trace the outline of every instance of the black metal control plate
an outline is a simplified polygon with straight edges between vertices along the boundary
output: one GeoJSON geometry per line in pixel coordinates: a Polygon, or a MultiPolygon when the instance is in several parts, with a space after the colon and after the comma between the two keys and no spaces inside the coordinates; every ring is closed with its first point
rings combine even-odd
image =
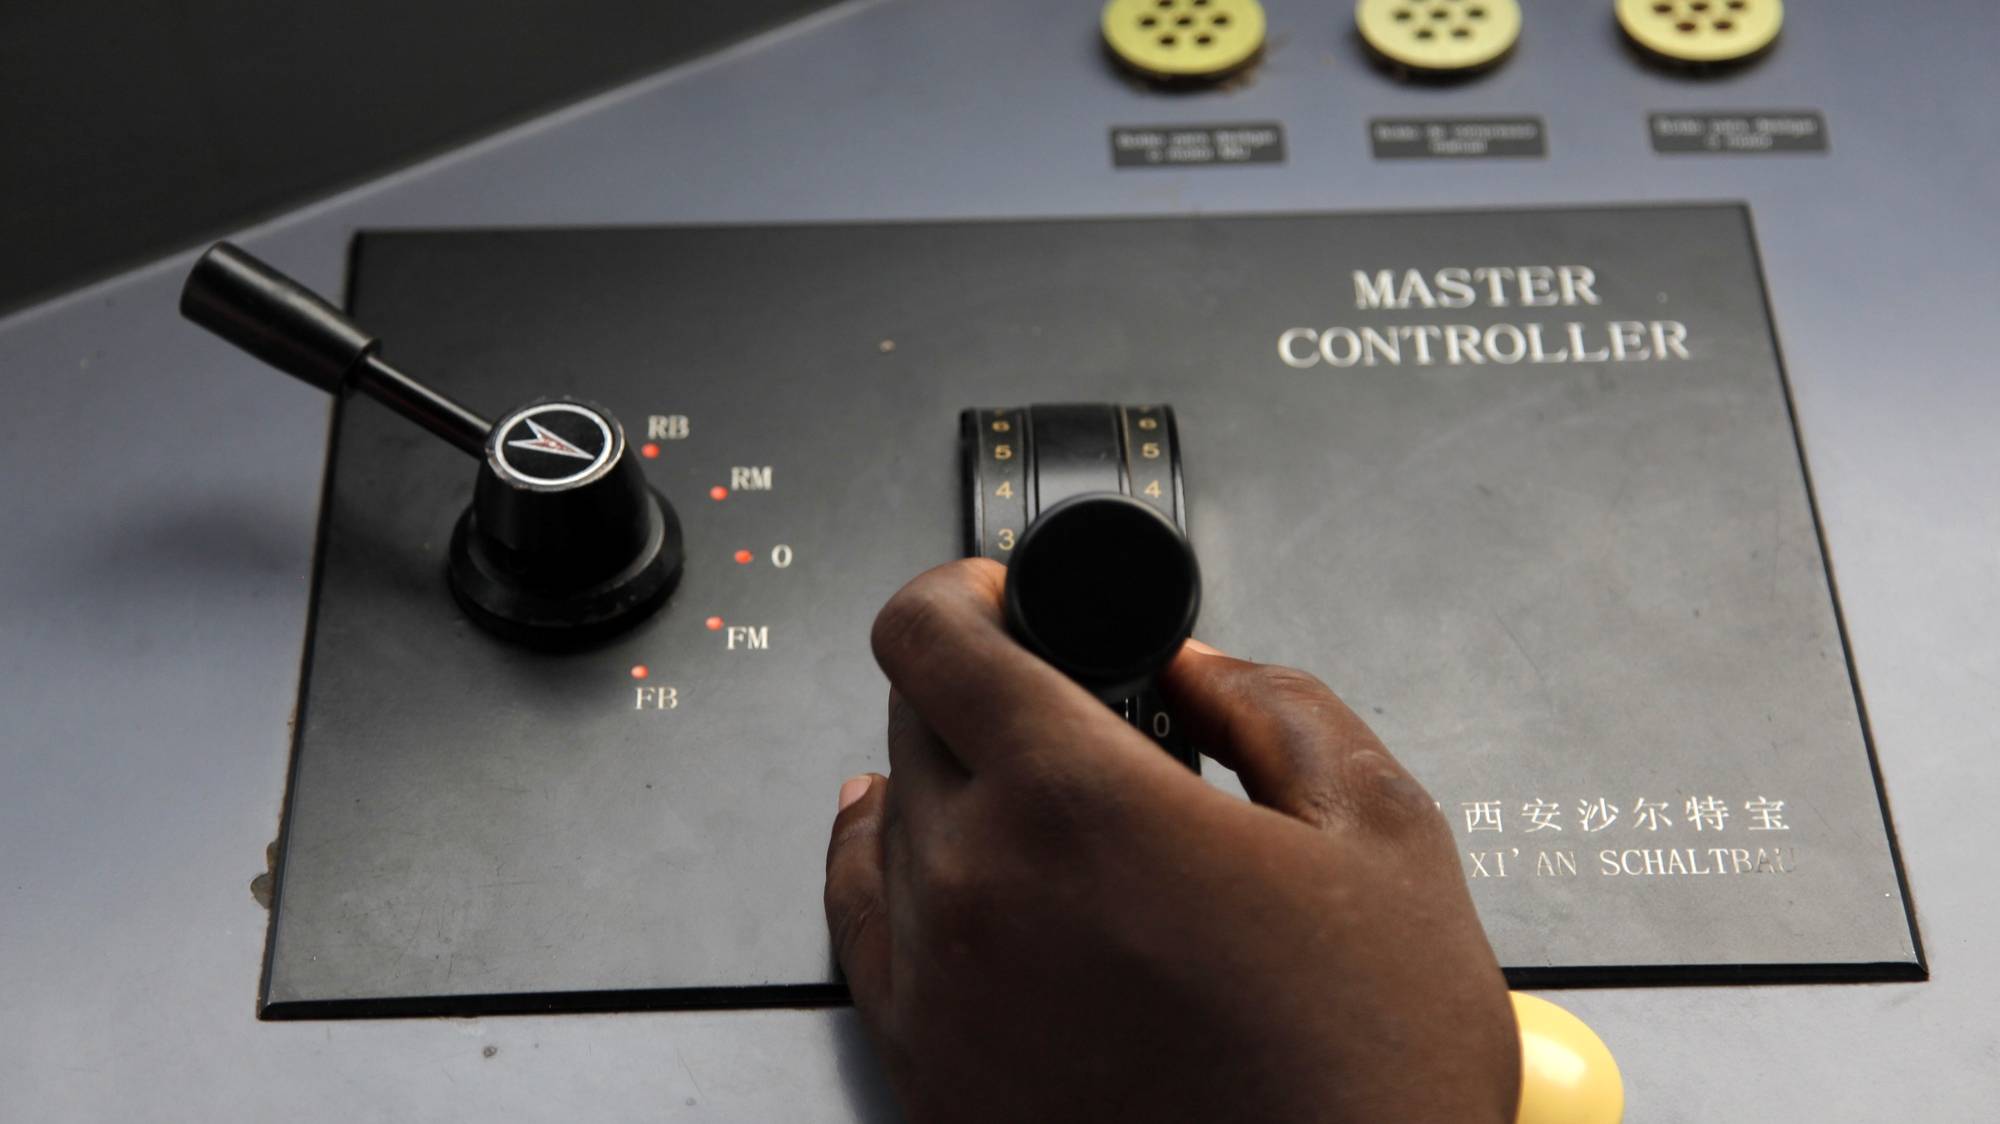
{"type": "Polygon", "coordinates": [[[445,585],[447,543],[471,490],[458,455],[367,400],[337,411],[264,997],[267,1017],[791,1003],[840,997],[819,906],[825,834],[841,778],[882,766],[883,681],[866,648],[872,615],[900,583],[966,551],[959,455],[962,411],[1000,402],[1172,402],[1203,586],[1201,638],[1242,656],[1302,666],[1332,683],[1427,784],[1458,835],[1468,878],[1502,962],[1523,982],[1896,976],[1918,970],[1744,211],[1734,205],[1553,211],[999,223],[366,234],[356,244],[350,306],[400,364],[470,403],[572,394],[614,410],[684,524],[685,571],[666,607],[631,631],[581,654],[536,653],[497,641],[461,613],[445,585]]]}

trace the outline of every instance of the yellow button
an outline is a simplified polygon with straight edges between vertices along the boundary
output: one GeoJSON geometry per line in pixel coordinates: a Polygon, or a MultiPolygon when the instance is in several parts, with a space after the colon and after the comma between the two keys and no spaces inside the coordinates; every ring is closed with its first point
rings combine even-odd
{"type": "Polygon", "coordinates": [[[1518,40],[1523,18],[1516,0],[1358,0],[1355,23],[1365,43],[1382,58],[1411,70],[1440,74],[1475,71],[1498,63],[1518,40]]]}
{"type": "Polygon", "coordinates": [[[1782,27],[1784,16],[1782,0],[1616,0],[1616,16],[1625,33],[1643,50],[1672,61],[1697,64],[1727,63],[1749,58],[1770,46],[1782,27]]]}
{"type": "Polygon", "coordinates": [[[1132,70],[1153,79],[1216,79],[1233,73],[1253,61],[1265,43],[1265,13],[1257,0],[1109,0],[1102,9],[1102,36],[1113,55],[1132,70]]]}
{"type": "Polygon", "coordinates": [[[1588,1025],[1560,1006],[1525,993],[1511,993],[1522,1045],[1522,1088],[1517,1124],[1617,1124],[1623,1116],[1623,1085],[1617,1063],[1604,1043],[1588,1025]]]}

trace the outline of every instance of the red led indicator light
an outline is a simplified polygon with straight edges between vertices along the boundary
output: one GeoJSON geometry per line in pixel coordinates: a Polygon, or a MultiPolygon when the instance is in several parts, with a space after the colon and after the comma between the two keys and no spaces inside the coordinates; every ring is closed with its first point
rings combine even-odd
{"type": "Polygon", "coordinates": [[[655,443],[649,442],[642,445],[639,450],[642,456],[647,459],[654,459],[658,457],[660,453],[660,447],[655,443]]]}
{"type": "Polygon", "coordinates": [[[753,560],[754,556],[751,551],[744,549],[739,549],[733,555],[735,562],[741,565],[745,565],[750,564],[753,560]]]}
{"type": "Polygon", "coordinates": [[[724,625],[723,617],[715,616],[710,616],[705,622],[708,630],[713,631],[718,631],[722,629],[724,625]]]}
{"type": "Polygon", "coordinates": [[[636,680],[642,680],[648,677],[649,671],[646,665],[641,664],[633,666],[630,670],[631,677],[636,680]]]}
{"type": "Polygon", "coordinates": [[[709,491],[709,495],[711,499],[719,502],[726,499],[729,494],[729,489],[720,485],[712,487],[709,491]]]}

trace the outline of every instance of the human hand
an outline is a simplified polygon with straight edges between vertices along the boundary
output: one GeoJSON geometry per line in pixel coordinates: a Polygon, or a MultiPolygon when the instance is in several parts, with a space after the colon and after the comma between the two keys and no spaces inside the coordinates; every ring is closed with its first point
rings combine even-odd
{"type": "Polygon", "coordinates": [[[872,646],[892,685],[888,729],[891,773],[845,784],[829,850],[825,904],[834,945],[854,998],[905,1111],[916,1121],[1182,1120],[1511,1123],[1518,1100],[1520,1049],[1505,984],[1473,910],[1448,826],[1429,796],[1330,689],[1301,672],[1231,659],[1190,643],[1159,683],[1189,737],[1241,777],[1252,804],[1209,787],[1090,695],[1015,643],[1001,627],[1003,568],[977,559],[934,568],[901,590],[877,617],[872,646]]]}

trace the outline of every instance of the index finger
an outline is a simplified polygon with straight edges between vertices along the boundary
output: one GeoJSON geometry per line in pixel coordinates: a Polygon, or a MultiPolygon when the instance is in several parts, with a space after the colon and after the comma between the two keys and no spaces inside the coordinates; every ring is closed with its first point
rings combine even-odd
{"type": "Polygon", "coordinates": [[[918,576],[891,598],[877,617],[870,640],[877,660],[895,687],[966,768],[975,772],[1000,760],[1051,751],[1095,754],[1108,760],[1168,764],[1172,763],[1100,701],[1016,642],[1004,629],[1002,608],[1005,568],[987,559],[968,559],[939,566],[918,576]]]}

